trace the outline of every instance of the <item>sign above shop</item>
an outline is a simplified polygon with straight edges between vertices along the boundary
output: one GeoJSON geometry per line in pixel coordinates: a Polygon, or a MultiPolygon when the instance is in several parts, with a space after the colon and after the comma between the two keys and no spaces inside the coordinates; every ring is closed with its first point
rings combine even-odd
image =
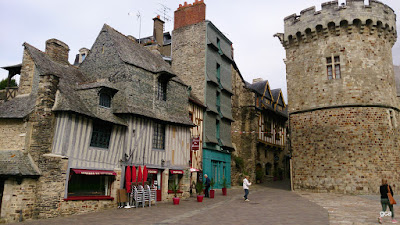
{"type": "Polygon", "coordinates": [[[158,173],[158,169],[147,168],[148,174],[157,174],[158,173]]]}
{"type": "Polygon", "coordinates": [[[196,151],[200,149],[200,137],[196,137],[192,138],[192,151],[196,151]]]}
{"type": "Polygon", "coordinates": [[[170,173],[173,174],[184,174],[184,171],[182,170],[170,170],[170,173]]]}
{"type": "Polygon", "coordinates": [[[95,170],[79,169],[72,169],[72,170],[75,174],[90,175],[111,175],[115,176],[116,174],[117,173],[113,171],[99,170],[95,170]]]}

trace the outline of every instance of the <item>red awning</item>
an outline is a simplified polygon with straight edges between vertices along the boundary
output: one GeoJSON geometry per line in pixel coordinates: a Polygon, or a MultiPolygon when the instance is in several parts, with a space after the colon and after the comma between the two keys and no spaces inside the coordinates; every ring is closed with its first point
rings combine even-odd
{"type": "Polygon", "coordinates": [[[194,168],[190,168],[190,172],[197,172],[201,170],[194,168]]]}
{"type": "Polygon", "coordinates": [[[72,170],[75,174],[92,175],[113,175],[113,176],[117,175],[116,172],[112,171],[102,170],[95,170],[79,169],[72,169],[72,170]]]}
{"type": "Polygon", "coordinates": [[[158,169],[148,168],[147,167],[148,174],[157,174],[158,173],[158,169]]]}
{"type": "Polygon", "coordinates": [[[182,170],[170,170],[170,173],[173,174],[184,174],[184,171],[182,170]]]}

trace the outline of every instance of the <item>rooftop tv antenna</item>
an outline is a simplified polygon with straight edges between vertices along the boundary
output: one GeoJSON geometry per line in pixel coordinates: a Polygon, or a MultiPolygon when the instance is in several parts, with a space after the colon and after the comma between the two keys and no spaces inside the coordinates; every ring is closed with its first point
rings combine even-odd
{"type": "Polygon", "coordinates": [[[157,10],[156,14],[159,15],[161,15],[162,19],[164,22],[168,22],[172,20],[172,18],[168,15],[171,10],[172,9],[168,7],[164,4],[160,3],[157,3],[162,7],[158,9],[157,10]]]}
{"type": "MultiPolygon", "coordinates": [[[[136,15],[137,19],[138,21],[139,19],[139,36],[138,41],[139,39],[139,45],[141,41],[140,38],[141,40],[141,14],[139,10],[136,15]]],[[[128,13],[128,15],[131,15],[129,16],[134,15],[132,13],[128,13]]]]}

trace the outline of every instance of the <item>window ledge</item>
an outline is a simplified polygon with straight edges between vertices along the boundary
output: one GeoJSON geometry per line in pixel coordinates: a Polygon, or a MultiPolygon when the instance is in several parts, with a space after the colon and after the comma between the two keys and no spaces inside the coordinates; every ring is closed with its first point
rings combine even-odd
{"type": "Polygon", "coordinates": [[[73,196],[65,198],[64,197],[64,201],[80,201],[97,200],[109,200],[113,201],[114,199],[114,197],[108,196],[73,196]]]}

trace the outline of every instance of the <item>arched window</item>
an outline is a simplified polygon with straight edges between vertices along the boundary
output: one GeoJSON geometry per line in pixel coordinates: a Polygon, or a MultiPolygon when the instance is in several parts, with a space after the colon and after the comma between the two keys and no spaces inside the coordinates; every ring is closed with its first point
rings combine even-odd
{"type": "Polygon", "coordinates": [[[101,91],[99,101],[99,105],[105,107],[110,108],[111,106],[111,96],[109,94],[102,92],[101,91]]]}

